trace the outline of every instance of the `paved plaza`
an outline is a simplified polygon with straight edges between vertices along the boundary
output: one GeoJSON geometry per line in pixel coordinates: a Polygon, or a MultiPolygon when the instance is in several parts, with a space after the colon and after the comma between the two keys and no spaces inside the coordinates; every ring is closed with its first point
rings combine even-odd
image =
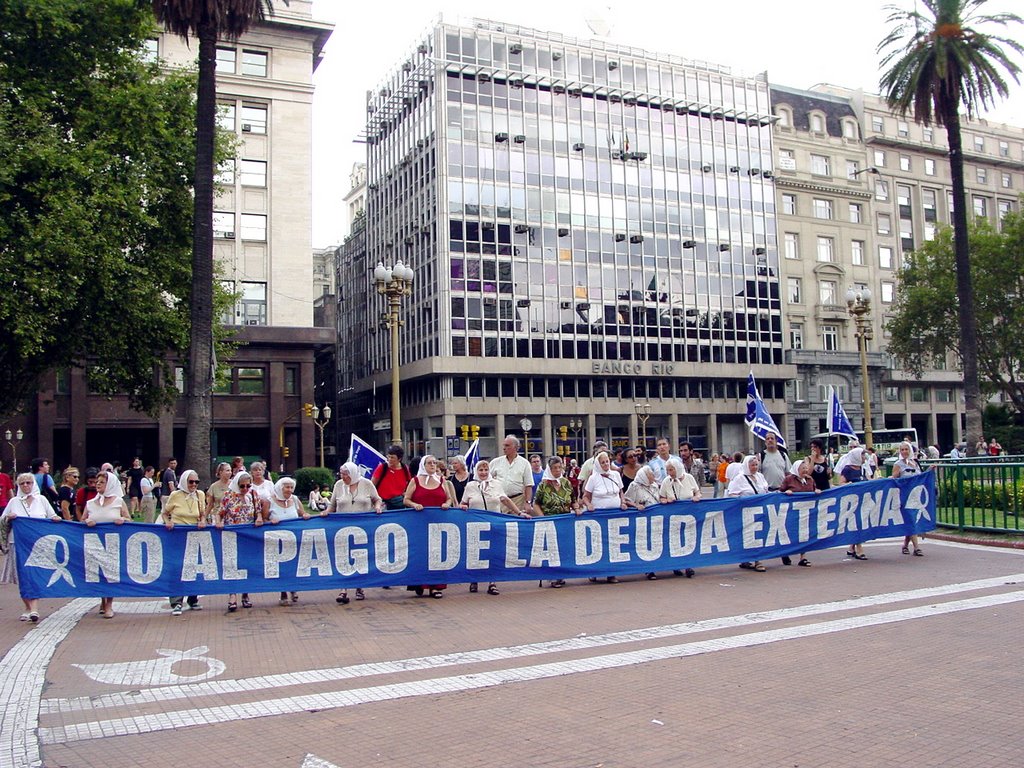
{"type": "Polygon", "coordinates": [[[699,570],[695,579],[631,577],[615,585],[573,581],[561,591],[521,582],[501,585],[501,595],[469,594],[466,585],[452,585],[443,600],[419,599],[402,589],[367,589],[367,600],[338,606],[333,592],[303,593],[295,606],[280,607],[276,595],[255,595],[253,609],[227,614],[225,596],[206,597],[203,610],[173,618],[165,600],[117,600],[114,620],[99,617],[97,600],[41,601],[43,619],[36,627],[16,620],[22,608],[14,586],[0,589],[0,687],[4,705],[0,734],[0,766],[174,766],[279,766],[283,768],[470,766],[549,766],[561,768],[713,766],[1024,766],[1020,648],[1024,611],[1024,552],[928,540],[923,558],[901,555],[898,541],[872,542],[865,563],[846,558],[841,548],[813,553],[811,569],[771,562],[765,575],[728,566],[699,570]]]}

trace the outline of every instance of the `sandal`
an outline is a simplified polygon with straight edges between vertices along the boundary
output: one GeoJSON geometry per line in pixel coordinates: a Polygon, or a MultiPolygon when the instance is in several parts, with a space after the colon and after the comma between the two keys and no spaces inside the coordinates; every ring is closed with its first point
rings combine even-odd
{"type": "Polygon", "coordinates": [[[487,594],[492,595],[499,595],[500,593],[498,589],[494,583],[491,583],[487,589],[487,594]]]}
{"type": "Polygon", "coordinates": [[[360,601],[365,600],[365,595],[362,588],[357,588],[355,592],[355,600],[360,601]]]}
{"type": "Polygon", "coordinates": [[[692,568],[686,568],[684,573],[685,573],[686,578],[693,578],[695,575],[695,570],[692,568]]]}
{"type": "Polygon", "coordinates": [[[920,557],[925,555],[921,549],[916,549],[912,552],[914,556],[918,556],[920,557]]]}
{"type": "Polygon", "coordinates": [[[792,561],[790,557],[791,556],[782,556],[781,561],[783,565],[788,566],[792,565],[792,561]]]}
{"type": "Polygon", "coordinates": [[[853,550],[849,550],[845,553],[847,557],[856,558],[856,552],[853,550]]]}
{"type": "Polygon", "coordinates": [[[650,572],[646,574],[647,581],[648,580],[657,580],[658,578],[655,572],[650,572]]]}
{"type": "Polygon", "coordinates": [[[29,621],[30,614],[27,611],[19,616],[19,621],[25,622],[29,621]]]}
{"type": "Polygon", "coordinates": [[[281,592],[280,594],[279,605],[286,606],[290,604],[288,597],[288,592],[281,592]]]}
{"type": "MultiPolygon", "coordinates": [[[[110,619],[114,617],[114,612],[111,610],[106,610],[101,616],[106,619],[110,619]]],[[[38,621],[38,614],[33,614],[34,618],[30,618],[34,622],[38,621]]]]}
{"type": "Polygon", "coordinates": [[[241,602],[242,607],[247,609],[252,608],[252,603],[249,598],[248,594],[243,594],[241,602]]]}
{"type": "Polygon", "coordinates": [[[551,582],[551,588],[561,588],[565,586],[565,582],[562,578],[551,582]]]}
{"type": "Polygon", "coordinates": [[[229,601],[227,608],[229,613],[233,613],[233,612],[237,611],[238,606],[236,601],[229,601]]]}
{"type": "Polygon", "coordinates": [[[739,566],[742,569],[752,569],[754,568],[753,563],[749,561],[745,561],[740,563],[739,566]]]}
{"type": "Polygon", "coordinates": [[[477,582],[473,582],[469,584],[469,592],[472,593],[477,593],[478,591],[478,584],[477,582]]]}
{"type": "Polygon", "coordinates": [[[336,598],[336,603],[344,605],[350,602],[346,592],[342,591],[336,598]]]}
{"type": "Polygon", "coordinates": [[[752,566],[752,570],[756,572],[762,573],[766,572],[766,567],[760,564],[756,564],[752,566]]]}
{"type": "Polygon", "coordinates": [[[858,560],[867,560],[868,558],[866,555],[862,554],[855,554],[853,557],[858,560]]]}
{"type": "Polygon", "coordinates": [[[799,566],[810,567],[811,565],[810,561],[806,558],[802,558],[798,563],[799,566]]]}
{"type": "Polygon", "coordinates": [[[430,589],[430,597],[436,599],[440,599],[444,596],[442,590],[430,589]]]}
{"type": "Polygon", "coordinates": [[[606,583],[612,584],[616,584],[620,582],[619,581],[616,576],[611,576],[606,578],[606,583]]]}
{"type": "Polygon", "coordinates": [[[902,549],[902,554],[907,555],[911,554],[908,546],[903,546],[902,549]]]}
{"type": "Polygon", "coordinates": [[[588,580],[591,583],[597,584],[598,580],[596,577],[589,577],[588,580]]]}
{"type": "Polygon", "coordinates": [[[298,593],[296,592],[291,592],[290,595],[291,599],[291,603],[297,603],[299,599],[298,593]]]}

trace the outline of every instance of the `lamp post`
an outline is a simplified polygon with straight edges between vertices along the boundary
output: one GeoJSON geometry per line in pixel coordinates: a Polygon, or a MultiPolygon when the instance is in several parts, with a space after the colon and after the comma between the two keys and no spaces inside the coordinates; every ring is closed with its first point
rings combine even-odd
{"type": "Polygon", "coordinates": [[[651,415],[652,405],[648,402],[644,403],[635,403],[634,408],[637,416],[641,423],[641,444],[646,454],[647,447],[646,442],[646,424],[651,415]]]}
{"type": "Polygon", "coordinates": [[[23,431],[19,429],[12,435],[11,430],[7,429],[4,435],[7,444],[11,447],[12,453],[13,472],[16,478],[17,475],[17,443],[22,440],[24,435],[23,431]]]}
{"type": "Polygon", "coordinates": [[[574,449],[575,459],[579,462],[581,455],[579,448],[579,435],[585,425],[581,418],[571,418],[569,422],[568,426],[574,437],[574,449]]]}
{"type": "Polygon", "coordinates": [[[320,466],[325,468],[324,431],[331,418],[331,409],[328,403],[321,409],[314,404],[311,409],[311,417],[314,423],[319,428],[320,442],[320,466]],[[323,418],[320,418],[322,412],[323,418]]]}
{"type": "Polygon", "coordinates": [[[378,293],[388,298],[388,311],[384,320],[391,332],[392,398],[391,418],[392,424],[392,443],[402,445],[402,437],[400,403],[400,370],[399,329],[403,323],[400,317],[401,298],[411,294],[414,275],[413,269],[397,261],[393,267],[387,267],[379,262],[374,271],[374,279],[378,293]]]}
{"type": "Polygon", "coordinates": [[[873,449],[873,438],[871,416],[870,389],[870,381],[868,377],[867,352],[867,343],[873,336],[871,325],[870,314],[872,296],[869,289],[864,288],[858,291],[851,289],[847,291],[846,296],[848,310],[855,323],[855,337],[858,342],[862,381],[862,394],[864,406],[864,426],[865,444],[868,449],[873,449]]]}

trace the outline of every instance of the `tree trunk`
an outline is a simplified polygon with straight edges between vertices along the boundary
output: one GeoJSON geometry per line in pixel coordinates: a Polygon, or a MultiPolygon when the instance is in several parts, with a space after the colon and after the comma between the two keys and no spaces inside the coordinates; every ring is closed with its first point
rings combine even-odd
{"type": "Polygon", "coordinates": [[[214,194],[213,186],[216,113],[216,83],[215,60],[217,35],[213,25],[207,24],[199,28],[199,68],[196,116],[196,152],[194,182],[194,208],[190,319],[190,352],[188,372],[186,430],[185,467],[197,471],[203,485],[209,482],[212,461],[211,444],[213,377],[213,238],[212,225],[214,194]]]}
{"type": "Polygon", "coordinates": [[[952,181],[954,245],[957,287],[958,313],[965,402],[967,452],[971,456],[976,455],[975,447],[983,434],[981,403],[978,373],[977,342],[977,327],[972,280],[970,270],[970,254],[968,236],[967,202],[965,197],[964,166],[960,125],[958,111],[958,103],[953,103],[944,116],[949,148],[949,158],[952,181]]]}

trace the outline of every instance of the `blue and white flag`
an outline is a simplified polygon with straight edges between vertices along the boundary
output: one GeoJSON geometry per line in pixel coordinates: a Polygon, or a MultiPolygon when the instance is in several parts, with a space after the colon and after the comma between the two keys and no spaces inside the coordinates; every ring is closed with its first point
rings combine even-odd
{"type": "Polygon", "coordinates": [[[473,476],[475,464],[480,460],[479,439],[477,439],[472,444],[466,454],[465,459],[468,472],[473,476]]]}
{"type": "Polygon", "coordinates": [[[787,448],[784,437],[771,416],[759,394],[752,371],[748,376],[745,422],[753,434],[763,440],[768,434],[776,434],[780,447],[787,448]]]}
{"type": "Polygon", "coordinates": [[[854,439],[859,438],[847,416],[833,386],[829,386],[829,407],[827,417],[827,430],[830,434],[835,434],[847,436],[854,439]]]}
{"type": "Polygon", "coordinates": [[[377,467],[385,463],[387,459],[370,445],[360,438],[355,433],[351,433],[349,461],[354,463],[360,467],[364,477],[370,478],[377,467]]]}

